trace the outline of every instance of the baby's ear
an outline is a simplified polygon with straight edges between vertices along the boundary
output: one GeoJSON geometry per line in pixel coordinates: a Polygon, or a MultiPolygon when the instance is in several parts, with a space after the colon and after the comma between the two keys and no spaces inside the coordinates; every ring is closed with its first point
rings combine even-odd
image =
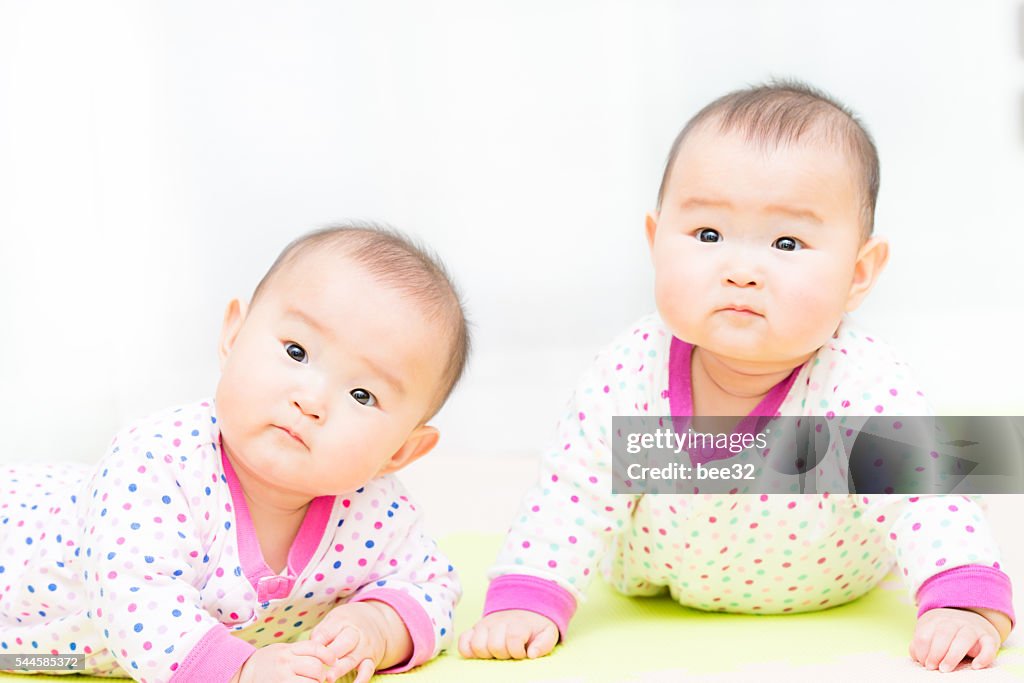
{"type": "Polygon", "coordinates": [[[889,243],[884,237],[872,236],[862,246],[858,254],[846,308],[847,312],[855,310],[861,303],[873,287],[887,264],[889,256],[889,243]]]}
{"type": "Polygon", "coordinates": [[[247,305],[234,298],[228,303],[224,316],[221,334],[218,346],[218,353],[222,371],[239,333],[247,311],[247,305]]]}
{"type": "Polygon", "coordinates": [[[653,249],[654,241],[656,233],[658,220],[659,216],[658,212],[652,212],[645,215],[645,231],[649,249],[653,249]]]}
{"type": "Polygon", "coordinates": [[[422,425],[415,429],[405,442],[385,464],[378,473],[378,476],[395,472],[414,462],[432,450],[438,443],[440,436],[438,429],[429,425],[422,425]]]}

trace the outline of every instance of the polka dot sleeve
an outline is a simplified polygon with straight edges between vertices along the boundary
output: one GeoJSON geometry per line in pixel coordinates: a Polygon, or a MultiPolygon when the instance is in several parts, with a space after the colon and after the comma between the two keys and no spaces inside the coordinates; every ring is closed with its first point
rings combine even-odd
{"type": "MultiPolygon", "coordinates": [[[[152,458],[148,441],[163,437],[133,430],[118,435],[86,490],[77,562],[89,605],[88,616],[102,635],[102,641],[121,667],[135,679],[144,682],[170,681],[188,659],[189,654],[212,630],[225,628],[201,606],[199,586],[204,583],[203,565],[209,560],[203,551],[201,520],[194,519],[187,499],[175,476],[181,463],[152,458]]],[[[239,666],[253,649],[240,642],[244,647],[229,649],[239,666]]]]}
{"type": "Polygon", "coordinates": [[[408,670],[431,659],[451,643],[454,608],[462,592],[455,570],[433,540],[424,533],[420,514],[393,477],[380,479],[381,486],[395,486],[396,490],[387,492],[387,499],[395,499],[387,511],[387,524],[379,521],[374,524],[374,532],[354,541],[375,551],[375,562],[368,577],[372,580],[353,593],[352,601],[373,600],[384,602],[396,611],[407,627],[413,642],[414,651],[409,661],[386,671],[391,673],[408,670]]]}
{"type": "Polygon", "coordinates": [[[538,481],[526,495],[489,578],[510,574],[533,576],[551,581],[570,593],[576,601],[582,600],[598,563],[606,554],[615,536],[628,525],[639,496],[612,495],[612,468],[611,429],[613,415],[642,414],[651,408],[646,397],[654,381],[653,374],[666,372],[667,362],[656,355],[667,348],[667,340],[652,338],[659,333],[651,331],[641,323],[617,339],[597,356],[578,384],[557,426],[557,436],[542,456],[538,481]]]}

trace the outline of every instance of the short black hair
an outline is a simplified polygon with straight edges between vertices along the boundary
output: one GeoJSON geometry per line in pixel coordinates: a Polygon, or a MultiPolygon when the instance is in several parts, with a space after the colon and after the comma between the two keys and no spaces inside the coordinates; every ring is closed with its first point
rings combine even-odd
{"type": "Polygon", "coordinates": [[[658,194],[657,207],[660,211],[674,162],[685,140],[697,127],[717,123],[719,132],[739,131],[750,142],[767,148],[796,143],[813,134],[829,144],[840,145],[856,165],[862,191],[861,220],[865,238],[872,233],[880,179],[880,170],[877,149],[865,126],[852,111],[824,92],[797,80],[775,80],[766,84],[756,85],[729,93],[711,102],[690,119],[677,136],[670,150],[658,194]]]}
{"type": "Polygon", "coordinates": [[[301,236],[285,247],[255,288],[250,305],[254,305],[261,294],[267,289],[277,273],[299,261],[304,254],[325,248],[336,248],[339,255],[361,266],[383,286],[396,289],[417,303],[428,320],[435,321],[450,335],[450,355],[442,380],[441,390],[426,419],[430,418],[440,410],[464,373],[470,353],[469,326],[460,294],[442,262],[434,253],[393,228],[368,222],[353,222],[316,230],[301,236]]]}

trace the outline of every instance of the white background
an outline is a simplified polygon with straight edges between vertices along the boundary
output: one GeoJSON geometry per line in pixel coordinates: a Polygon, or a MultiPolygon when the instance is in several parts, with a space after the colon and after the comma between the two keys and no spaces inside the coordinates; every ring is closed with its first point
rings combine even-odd
{"type": "Polygon", "coordinates": [[[1018,0],[632,2],[556,1],[484,2],[0,2],[0,460],[98,459],[111,435],[128,420],[212,393],[217,379],[215,345],[224,306],[232,296],[245,297],[285,243],[309,229],[351,218],[383,220],[429,243],[443,256],[465,293],[476,336],[469,376],[439,417],[443,453],[485,457],[535,454],[549,435],[577,376],[597,349],[653,305],[642,218],[653,205],[667,148],[685,120],[718,94],[775,76],[801,78],[832,93],[860,114],[876,139],[883,163],[876,229],[893,241],[891,267],[858,317],[912,362],[940,413],[1021,413],[1024,214],[1024,13],[1018,0]]]}

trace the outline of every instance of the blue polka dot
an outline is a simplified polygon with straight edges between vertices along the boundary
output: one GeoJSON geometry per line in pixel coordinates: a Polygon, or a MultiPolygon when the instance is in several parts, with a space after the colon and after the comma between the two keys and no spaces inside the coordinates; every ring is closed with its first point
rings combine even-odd
{"type": "Polygon", "coordinates": [[[171,498],[169,496],[165,495],[161,497],[161,499],[164,504],[168,504],[171,502],[171,498]]]}
{"type": "Polygon", "coordinates": [[[143,630],[143,624],[141,623],[136,623],[134,626],[134,630],[137,634],[143,630]]]}
{"type": "Polygon", "coordinates": [[[133,530],[137,530],[141,527],[140,523],[136,522],[133,522],[129,527],[133,530]]]}
{"type": "Polygon", "coordinates": [[[53,583],[49,583],[47,587],[51,592],[57,590],[57,585],[53,583]]]}
{"type": "MultiPolygon", "coordinates": [[[[341,564],[342,564],[340,560],[339,561],[335,561],[333,564],[333,568],[336,569],[340,568],[341,564]]],[[[0,571],[2,571],[2,567],[0,567],[0,571]]]]}
{"type": "Polygon", "coordinates": [[[137,490],[137,485],[133,483],[128,486],[128,490],[131,492],[136,492],[137,490]]]}
{"type": "Polygon", "coordinates": [[[373,548],[374,546],[374,541],[372,540],[367,540],[365,543],[365,547],[368,548],[373,548]]]}

